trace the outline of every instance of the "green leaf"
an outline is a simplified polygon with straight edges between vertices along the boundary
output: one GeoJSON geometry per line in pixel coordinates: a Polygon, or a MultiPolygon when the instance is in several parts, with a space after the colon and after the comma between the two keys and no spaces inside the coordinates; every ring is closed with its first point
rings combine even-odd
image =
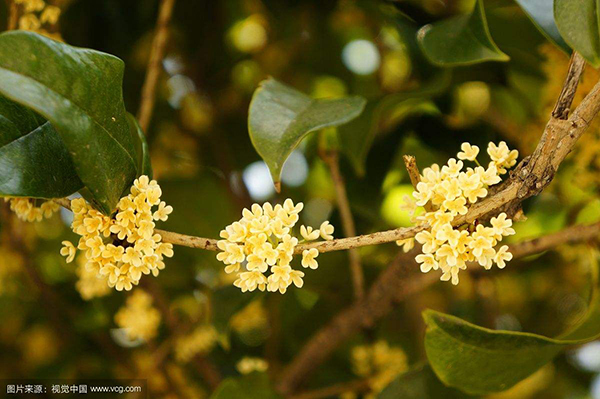
{"type": "Polygon", "coordinates": [[[32,111],[1,96],[0,97],[0,196],[22,196],[40,198],[56,198],[69,195],[80,189],[83,185],[76,173],[71,158],[60,137],[51,124],[32,111]]]}
{"type": "Polygon", "coordinates": [[[363,113],[357,118],[351,122],[338,128],[338,138],[341,151],[346,155],[351,162],[357,175],[363,176],[365,172],[365,164],[368,153],[377,135],[387,127],[400,123],[406,116],[421,114],[430,114],[439,112],[436,107],[429,99],[446,90],[450,82],[451,73],[447,70],[443,70],[437,76],[416,90],[392,94],[377,100],[368,102],[363,113]]]}
{"type": "Polygon", "coordinates": [[[595,67],[600,67],[600,42],[597,0],[554,0],[554,16],[556,24],[560,33],[568,45],[578,52],[589,62],[595,67]]]}
{"type": "Polygon", "coordinates": [[[365,100],[361,97],[357,96],[334,99],[312,99],[306,95],[273,79],[264,80],[255,92],[250,105],[248,122],[250,138],[256,150],[268,166],[276,186],[278,189],[281,170],[286,159],[307,134],[327,127],[338,126],[348,122],[357,117],[364,110],[365,100]]]}
{"type": "MultiPolygon", "coordinates": [[[[570,339],[553,339],[530,333],[491,330],[477,326],[459,318],[431,310],[426,310],[423,314],[427,327],[425,342],[426,353],[432,368],[442,382],[449,386],[457,388],[470,394],[486,394],[506,390],[533,373],[552,359],[567,346],[584,343],[596,339],[600,331],[589,328],[590,324],[600,328],[589,320],[581,324],[583,330],[577,329],[562,338],[570,339]],[[582,331],[590,335],[583,337],[582,331]]],[[[597,314],[593,310],[590,314],[597,314]]]]}
{"type": "Polygon", "coordinates": [[[553,0],[515,0],[538,29],[545,37],[562,50],[570,54],[571,49],[561,36],[554,20],[553,0]]]}
{"type": "Polygon", "coordinates": [[[31,32],[12,31],[0,34],[0,93],[12,100],[33,110],[51,122],[63,141],[71,156],[78,176],[91,193],[97,207],[106,214],[111,213],[123,192],[129,187],[137,173],[137,158],[136,143],[139,139],[128,123],[123,101],[121,88],[124,66],[121,60],[113,56],[92,50],[76,48],[31,32]]]}
{"type": "Polygon", "coordinates": [[[248,375],[237,378],[228,378],[223,381],[211,396],[211,399],[278,399],[283,398],[272,389],[267,375],[263,373],[253,373],[248,375]]]}
{"type": "Polygon", "coordinates": [[[457,390],[447,387],[441,383],[431,369],[430,365],[422,365],[397,377],[380,392],[376,399],[437,399],[441,398],[448,399],[465,399],[471,397],[457,390]]]}
{"type": "Polygon", "coordinates": [[[509,57],[496,46],[489,33],[482,0],[477,0],[474,10],[471,14],[454,17],[422,27],[417,34],[418,43],[426,56],[432,63],[443,66],[467,65],[489,61],[508,61],[509,57]]]}

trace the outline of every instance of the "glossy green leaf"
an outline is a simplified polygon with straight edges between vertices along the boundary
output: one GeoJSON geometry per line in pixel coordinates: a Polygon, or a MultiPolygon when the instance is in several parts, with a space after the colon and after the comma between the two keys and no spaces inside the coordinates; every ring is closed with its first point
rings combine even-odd
{"type": "Polygon", "coordinates": [[[589,62],[595,67],[600,66],[600,47],[599,20],[597,0],[554,0],[554,16],[556,24],[560,33],[564,39],[574,50],[578,52],[589,62]]]}
{"type": "Polygon", "coordinates": [[[353,121],[338,128],[338,138],[341,151],[346,155],[351,162],[357,175],[363,176],[365,172],[365,164],[368,153],[377,135],[391,126],[399,123],[405,118],[411,115],[426,114],[434,114],[440,112],[430,100],[448,87],[451,75],[449,71],[444,70],[432,80],[416,90],[392,94],[377,100],[368,102],[362,114],[353,121]]]}
{"type": "MultiPolygon", "coordinates": [[[[588,319],[572,332],[559,339],[553,339],[530,333],[491,330],[477,326],[459,318],[427,309],[423,314],[427,327],[425,339],[425,348],[430,365],[440,380],[447,385],[471,394],[485,394],[506,390],[533,373],[556,356],[561,351],[568,346],[587,342],[596,339],[600,333],[597,320],[588,319]]],[[[591,310],[589,315],[597,317],[598,312],[591,310]]]]}
{"type": "Polygon", "coordinates": [[[113,56],[93,50],[76,48],[31,32],[12,31],[0,34],[0,92],[8,98],[33,110],[49,120],[61,137],[71,156],[78,176],[91,193],[96,206],[106,214],[113,210],[121,195],[137,175],[137,159],[136,142],[140,140],[128,123],[123,101],[121,88],[124,66],[121,60],[113,56]]]}
{"type": "Polygon", "coordinates": [[[211,396],[211,399],[278,399],[283,398],[275,392],[271,386],[267,375],[263,373],[253,373],[248,375],[237,378],[229,378],[224,380],[214,392],[211,396]]]}
{"type": "Polygon", "coordinates": [[[437,399],[441,398],[448,399],[464,399],[472,397],[468,395],[452,388],[447,387],[441,383],[431,369],[429,365],[423,365],[401,375],[395,379],[382,390],[377,397],[377,399],[437,399]]]}
{"type": "Polygon", "coordinates": [[[520,6],[538,29],[545,37],[565,52],[570,53],[571,49],[561,36],[554,20],[553,0],[515,0],[520,6]]]}
{"type": "Polygon", "coordinates": [[[477,0],[473,12],[467,15],[462,15],[454,17],[422,27],[417,34],[418,43],[426,56],[432,63],[443,66],[468,65],[488,61],[508,61],[509,57],[500,50],[491,38],[488,28],[482,0],[477,0]]]}
{"type": "Polygon", "coordinates": [[[0,196],[22,196],[40,198],[55,198],[69,195],[80,189],[83,185],[76,173],[71,158],[60,137],[51,124],[32,111],[1,96],[0,97],[0,196]]]}
{"type": "Polygon", "coordinates": [[[278,186],[281,170],[285,161],[293,150],[307,134],[327,127],[338,126],[348,122],[357,117],[364,110],[365,100],[361,97],[356,96],[334,99],[312,99],[306,95],[273,79],[264,80],[255,92],[250,105],[248,122],[250,138],[256,150],[268,166],[274,182],[278,186]]]}

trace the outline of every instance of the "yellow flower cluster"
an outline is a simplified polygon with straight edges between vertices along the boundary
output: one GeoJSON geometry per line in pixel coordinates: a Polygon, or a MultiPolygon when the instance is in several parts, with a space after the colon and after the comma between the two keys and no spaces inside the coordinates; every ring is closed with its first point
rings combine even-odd
{"type": "MultiPolygon", "coordinates": [[[[505,267],[505,262],[512,259],[512,254],[508,252],[508,246],[504,245],[498,249],[494,248],[504,237],[515,233],[512,227],[512,221],[504,212],[490,219],[491,228],[480,224],[466,224],[459,226],[453,226],[454,217],[466,214],[470,205],[487,196],[489,187],[502,181],[500,175],[505,174],[509,168],[515,165],[519,153],[515,150],[510,150],[504,141],[497,146],[493,143],[489,143],[487,152],[491,159],[487,168],[480,166],[473,168],[469,167],[463,172],[463,160],[473,161],[480,165],[476,158],[479,152],[479,147],[464,142],[457,156],[459,160],[452,158],[441,169],[435,164],[423,170],[423,175],[413,194],[417,206],[429,205],[432,210],[416,218],[432,227],[415,235],[415,240],[422,244],[422,253],[416,257],[422,272],[441,269],[442,273],[441,280],[446,281],[450,280],[456,285],[459,281],[458,274],[460,269],[466,269],[466,262],[477,262],[486,269],[490,269],[495,262],[499,268],[505,267]]],[[[406,250],[413,245],[412,240],[404,240],[398,243],[404,245],[406,250]]]]}
{"type": "MultiPolygon", "coordinates": [[[[223,239],[218,241],[218,248],[222,251],[217,254],[217,259],[226,264],[225,273],[236,273],[237,278],[233,284],[243,291],[266,290],[273,292],[278,291],[283,294],[292,283],[300,289],[303,285],[303,272],[294,269],[290,266],[296,246],[300,241],[291,235],[291,230],[299,220],[299,214],[303,208],[302,202],[294,205],[291,199],[287,199],[283,205],[277,204],[273,207],[269,202],[262,205],[253,204],[250,210],[244,208],[242,219],[226,227],[220,234],[223,239]],[[270,270],[268,278],[264,273],[270,270]]],[[[310,227],[301,226],[300,231],[303,241],[315,240],[320,237],[327,240],[333,239],[334,227],[326,221],[316,230],[310,227]]],[[[319,254],[318,249],[312,248],[303,251],[301,265],[306,268],[317,269],[318,265],[316,258],[319,254]]]]}
{"type": "Polygon", "coordinates": [[[110,288],[107,282],[107,277],[99,274],[95,271],[87,267],[87,258],[83,255],[79,255],[76,260],[77,264],[76,274],[79,278],[76,284],[76,289],[84,300],[90,300],[97,297],[101,297],[110,293],[110,288]]]}
{"type": "Polygon", "coordinates": [[[397,376],[408,370],[408,364],[406,355],[401,348],[390,346],[386,341],[379,341],[371,345],[356,346],[352,351],[352,365],[355,374],[361,377],[368,378],[372,392],[366,395],[365,398],[373,398],[397,376]]]}
{"type": "Polygon", "coordinates": [[[163,258],[173,256],[173,244],[161,242],[161,236],[154,233],[155,221],[166,221],[173,208],[160,199],[162,192],[157,182],[144,175],[135,180],[128,196],[121,198],[117,206],[118,211],[113,218],[106,216],[94,209],[81,197],[70,202],[74,216],[71,229],[81,237],[76,248],[70,241],[63,241],[64,246],[60,252],[70,263],[74,258],[77,249],[84,251],[87,259],[86,268],[97,275],[106,276],[109,287],[114,287],[118,290],[131,290],[133,286],[138,284],[142,274],[152,274],[156,276],[165,266],[163,258]],[[156,211],[151,209],[157,205],[156,211]]]}
{"type": "Polygon", "coordinates": [[[217,342],[218,336],[217,332],[212,325],[205,325],[197,328],[190,334],[182,337],[178,339],[175,345],[175,356],[178,361],[184,363],[188,362],[197,355],[210,352],[217,342]]]}
{"type": "Polygon", "coordinates": [[[152,307],[152,297],[141,289],[137,289],[127,298],[126,305],[119,310],[115,315],[115,322],[119,327],[124,328],[128,337],[133,340],[140,339],[146,341],[153,339],[157,335],[158,329],[161,319],[159,311],[152,307]]]}
{"type": "Polygon", "coordinates": [[[40,221],[44,218],[49,218],[60,209],[59,205],[51,201],[38,200],[31,198],[11,198],[7,197],[4,202],[10,202],[10,208],[21,220],[29,222],[40,221]],[[38,206],[36,205],[36,201],[44,201],[38,206]]]}
{"type": "Polygon", "coordinates": [[[236,368],[240,374],[246,375],[255,372],[265,372],[268,368],[268,362],[261,358],[251,357],[244,357],[236,364],[236,368]]]}
{"type": "Polygon", "coordinates": [[[36,32],[56,40],[62,40],[60,34],[56,33],[52,33],[43,27],[44,23],[48,27],[56,24],[57,23],[61,13],[61,9],[58,7],[53,5],[49,5],[43,0],[14,0],[15,3],[21,5],[23,14],[19,19],[19,29],[36,32]]]}

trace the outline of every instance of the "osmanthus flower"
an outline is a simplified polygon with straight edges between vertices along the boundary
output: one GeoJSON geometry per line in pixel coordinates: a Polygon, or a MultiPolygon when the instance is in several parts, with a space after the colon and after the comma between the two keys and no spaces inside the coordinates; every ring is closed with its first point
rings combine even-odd
{"type": "Polygon", "coordinates": [[[461,145],[461,150],[457,155],[458,159],[463,160],[475,161],[477,156],[478,155],[480,150],[478,146],[477,146],[466,142],[461,145]]]}
{"type": "Polygon", "coordinates": [[[161,319],[160,312],[152,306],[152,298],[144,291],[140,289],[136,289],[131,296],[127,297],[126,305],[119,310],[115,315],[115,321],[118,326],[124,329],[128,337],[133,340],[140,339],[144,341],[148,341],[156,336],[161,319]]]}
{"type": "Polygon", "coordinates": [[[21,220],[29,222],[40,221],[46,218],[50,218],[55,213],[59,211],[60,207],[59,205],[51,201],[45,201],[32,198],[27,198],[5,197],[5,202],[10,202],[10,208],[17,216],[21,220]]]}
{"type": "MultiPolygon", "coordinates": [[[[283,204],[253,204],[250,209],[244,209],[240,220],[233,223],[221,231],[217,246],[220,251],[217,255],[217,259],[226,265],[225,272],[235,274],[236,278],[233,284],[244,292],[256,290],[285,293],[291,284],[299,288],[303,286],[304,273],[293,268],[291,264],[296,247],[299,243],[314,240],[321,237],[327,240],[333,239],[334,227],[327,221],[323,222],[318,230],[308,226],[300,226],[301,241],[292,235],[292,231],[299,219],[299,215],[303,208],[303,203],[294,204],[291,199],[286,199],[283,204]]],[[[316,259],[319,253],[317,249],[313,248],[303,251],[301,265],[306,268],[316,269],[318,265],[316,259]]]]}
{"type": "MultiPolygon", "coordinates": [[[[155,222],[159,220],[166,221],[173,208],[160,201],[162,192],[157,182],[141,175],[134,183],[128,195],[120,199],[117,205],[117,213],[111,217],[104,215],[95,209],[82,198],[71,200],[71,207],[74,217],[71,227],[74,232],[81,236],[76,248],[85,253],[87,270],[94,272],[111,287],[121,290],[131,290],[133,286],[138,284],[141,276],[151,274],[155,276],[165,267],[164,258],[173,256],[173,244],[162,242],[162,237],[154,232],[155,222]],[[154,206],[159,209],[153,211],[154,206]]],[[[67,257],[67,262],[72,261],[75,255],[74,244],[64,240],[61,255],[67,257]]]]}
{"type": "MultiPolygon", "coordinates": [[[[512,257],[506,245],[496,250],[496,246],[506,236],[515,234],[511,221],[505,212],[491,218],[488,226],[478,222],[455,225],[455,218],[467,214],[470,206],[488,195],[489,187],[500,183],[502,174],[509,168],[515,165],[518,155],[517,150],[510,150],[504,141],[497,144],[489,143],[487,152],[491,160],[486,168],[482,167],[476,158],[479,153],[479,147],[464,142],[456,159],[452,158],[441,168],[435,164],[423,170],[421,180],[417,185],[413,195],[418,206],[428,205],[428,211],[417,217],[417,222],[427,225],[427,229],[416,234],[414,239],[422,245],[422,254],[416,256],[416,260],[420,265],[422,272],[426,273],[432,270],[442,270],[441,280],[459,284],[459,271],[467,268],[467,262],[475,262],[486,269],[490,269],[495,264],[502,269],[512,257]],[[474,161],[478,166],[465,168],[463,161],[474,161]]],[[[403,245],[406,252],[415,244],[411,239],[397,241],[397,245],[403,245]]]]}

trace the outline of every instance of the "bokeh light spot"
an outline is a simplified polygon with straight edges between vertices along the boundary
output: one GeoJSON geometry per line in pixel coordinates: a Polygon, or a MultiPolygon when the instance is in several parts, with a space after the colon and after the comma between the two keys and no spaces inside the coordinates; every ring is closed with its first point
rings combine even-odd
{"type": "Polygon", "coordinates": [[[373,73],[380,67],[380,54],[376,46],[371,41],[365,40],[355,40],[347,43],[342,52],[342,59],[345,66],[354,73],[360,75],[368,75],[373,73]]]}

